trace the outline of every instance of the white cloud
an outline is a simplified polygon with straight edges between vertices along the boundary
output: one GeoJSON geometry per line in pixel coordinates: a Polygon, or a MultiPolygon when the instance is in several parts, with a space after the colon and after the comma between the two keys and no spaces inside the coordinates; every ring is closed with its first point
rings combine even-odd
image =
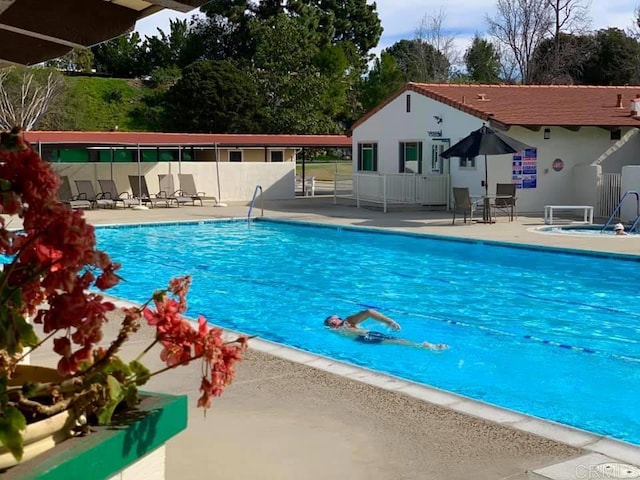
{"type": "Polygon", "coordinates": [[[184,14],[170,10],[164,10],[145,18],[137,22],[135,30],[139,33],[141,38],[143,39],[147,36],[158,36],[158,28],[168,34],[170,30],[170,20],[181,20],[190,19],[193,15],[198,13],[197,9],[190,13],[184,14]]]}
{"type": "Polygon", "coordinates": [[[635,8],[640,2],[627,0],[592,0],[590,10],[590,14],[592,21],[592,27],[594,30],[605,29],[609,27],[616,27],[626,31],[634,24],[634,12],[635,8]]]}

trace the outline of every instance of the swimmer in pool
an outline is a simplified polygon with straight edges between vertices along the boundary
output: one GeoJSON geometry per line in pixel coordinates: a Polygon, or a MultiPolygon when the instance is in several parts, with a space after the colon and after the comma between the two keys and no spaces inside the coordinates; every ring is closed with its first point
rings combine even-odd
{"type": "Polygon", "coordinates": [[[371,309],[366,309],[343,319],[336,315],[331,315],[324,320],[324,325],[330,328],[337,333],[352,338],[357,341],[370,344],[378,344],[382,343],[395,344],[438,350],[447,349],[449,345],[443,344],[435,344],[428,342],[419,343],[379,332],[363,329],[357,326],[366,319],[372,318],[387,325],[394,330],[400,330],[400,325],[395,321],[376,311],[371,309]]]}
{"type": "Polygon", "coordinates": [[[621,223],[617,223],[614,227],[615,236],[616,235],[627,235],[627,234],[624,229],[624,225],[621,223]]]}

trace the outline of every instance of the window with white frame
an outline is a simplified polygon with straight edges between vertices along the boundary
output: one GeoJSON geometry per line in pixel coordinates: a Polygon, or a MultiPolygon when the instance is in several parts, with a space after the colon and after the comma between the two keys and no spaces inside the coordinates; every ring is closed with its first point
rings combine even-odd
{"type": "Polygon", "coordinates": [[[377,143],[358,143],[358,171],[369,171],[378,172],[378,147],[377,143]]]}
{"type": "Polygon", "coordinates": [[[243,158],[242,151],[240,150],[232,150],[228,152],[229,163],[230,162],[242,162],[243,158]]]}
{"type": "Polygon", "coordinates": [[[476,157],[459,157],[459,167],[462,168],[475,169],[476,167],[476,157]]]}
{"type": "Polygon", "coordinates": [[[399,173],[403,173],[407,172],[412,173],[421,173],[422,167],[422,154],[423,150],[422,146],[422,142],[399,142],[399,173]]]}

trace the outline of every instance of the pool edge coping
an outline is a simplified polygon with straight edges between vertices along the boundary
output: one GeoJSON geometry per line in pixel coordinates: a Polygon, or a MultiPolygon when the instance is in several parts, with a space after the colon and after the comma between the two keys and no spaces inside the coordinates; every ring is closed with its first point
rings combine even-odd
{"type": "MultiPolygon", "coordinates": [[[[640,466],[640,447],[626,442],[551,421],[518,412],[458,394],[369,369],[260,338],[252,338],[250,348],[266,354],[333,374],[392,392],[402,393],[416,399],[446,408],[462,414],[475,417],[561,443],[593,453],[601,454],[616,460],[640,466]]],[[[228,335],[237,335],[236,331],[224,330],[228,335]]]]}

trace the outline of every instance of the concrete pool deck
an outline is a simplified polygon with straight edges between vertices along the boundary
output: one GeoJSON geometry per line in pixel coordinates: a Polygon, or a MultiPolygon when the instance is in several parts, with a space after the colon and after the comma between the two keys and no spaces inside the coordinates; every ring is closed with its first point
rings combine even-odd
{"type": "MultiPolygon", "coordinates": [[[[215,404],[205,420],[196,408],[198,369],[190,366],[159,376],[148,389],[190,395],[189,428],[170,442],[167,451],[167,478],[184,480],[194,478],[243,479],[443,479],[551,479],[640,478],[627,476],[602,476],[597,468],[608,462],[621,470],[620,463],[640,464],[640,450],[571,429],[566,429],[440,392],[259,340],[254,342],[245,362],[239,364],[237,380],[215,404]]],[[[313,222],[387,229],[468,238],[632,254],[640,254],[640,237],[591,237],[542,234],[531,230],[543,225],[542,216],[521,216],[514,223],[501,216],[496,224],[451,225],[451,213],[410,210],[383,212],[378,209],[358,209],[344,201],[334,206],[331,198],[319,196],[265,203],[265,216],[313,222]]],[[[230,217],[246,218],[248,207],[244,203],[218,208],[206,204],[202,207],[158,208],[143,211],[125,210],[90,210],[85,215],[93,224],[138,223],[230,217]]],[[[252,215],[261,215],[259,203],[252,215]]],[[[149,285],[150,291],[160,285],[149,285]]]]}

